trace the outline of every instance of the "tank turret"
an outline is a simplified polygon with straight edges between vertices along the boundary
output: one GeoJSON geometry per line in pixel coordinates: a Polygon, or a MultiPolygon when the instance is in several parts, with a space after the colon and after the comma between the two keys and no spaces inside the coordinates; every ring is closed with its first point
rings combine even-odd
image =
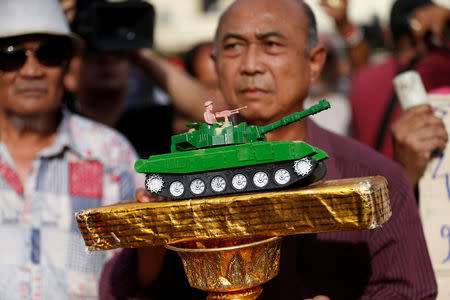
{"type": "Polygon", "coordinates": [[[308,116],[313,115],[326,109],[330,108],[330,104],[326,99],[321,99],[318,104],[314,105],[307,109],[301,112],[296,112],[292,114],[282,118],[281,120],[275,122],[262,127],[260,127],[260,134],[263,135],[268,132],[272,131],[280,127],[288,125],[292,123],[300,120],[308,116]]]}
{"type": "Polygon", "coordinates": [[[247,143],[266,140],[265,134],[280,127],[285,126],[326,109],[330,108],[329,102],[324,99],[317,104],[304,111],[294,113],[266,126],[249,126],[244,122],[237,125],[233,126],[232,122],[221,122],[212,124],[200,123],[191,123],[185,124],[192,129],[189,132],[173,136],[172,135],[171,151],[172,153],[210,147],[215,147],[223,145],[229,145],[247,143]]]}
{"type": "Polygon", "coordinates": [[[135,168],[137,172],[146,174],[145,187],[151,192],[166,197],[177,199],[183,199],[225,194],[259,191],[281,188],[289,186],[297,186],[306,185],[321,179],[326,173],[326,168],[323,162],[328,156],[325,152],[302,141],[267,142],[265,134],[280,127],[285,126],[326,109],[330,108],[329,102],[322,99],[319,103],[303,111],[294,113],[266,126],[260,126],[248,125],[244,122],[236,125],[229,121],[224,121],[211,124],[203,123],[190,123],[186,125],[191,129],[183,134],[172,136],[171,153],[150,156],[148,160],[142,159],[136,161],[135,168]]]}

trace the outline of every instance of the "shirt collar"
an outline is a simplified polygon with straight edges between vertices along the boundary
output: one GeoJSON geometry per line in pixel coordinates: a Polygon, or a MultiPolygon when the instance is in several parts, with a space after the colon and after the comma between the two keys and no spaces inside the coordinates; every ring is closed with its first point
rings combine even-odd
{"type": "Polygon", "coordinates": [[[73,115],[67,108],[63,107],[62,110],[62,119],[58,127],[57,132],[57,137],[52,145],[42,150],[39,154],[39,156],[48,158],[49,157],[56,156],[61,154],[67,149],[68,149],[74,152],[80,157],[85,157],[74,137],[71,126],[71,120],[73,115]]]}

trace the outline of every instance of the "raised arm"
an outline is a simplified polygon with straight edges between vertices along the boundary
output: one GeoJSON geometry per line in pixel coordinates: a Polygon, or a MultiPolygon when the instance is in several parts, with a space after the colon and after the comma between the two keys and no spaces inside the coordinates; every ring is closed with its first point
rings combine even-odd
{"type": "Polygon", "coordinates": [[[187,116],[191,122],[201,122],[203,119],[204,103],[205,99],[211,98],[207,88],[202,85],[192,77],[153,52],[151,49],[141,49],[131,53],[131,61],[156,83],[160,87],[167,92],[171,99],[176,110],[187,116]]]}

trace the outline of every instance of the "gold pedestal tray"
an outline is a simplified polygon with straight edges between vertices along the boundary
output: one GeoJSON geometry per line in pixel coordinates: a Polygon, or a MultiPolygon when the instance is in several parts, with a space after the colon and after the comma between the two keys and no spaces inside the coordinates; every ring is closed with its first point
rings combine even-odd
{"type": "Polygon", "coordinates": [[[261,293],[263,289],[261,285],[276,276],[279,268],[281,239],[277,237],[251,237],[230,240],[218,239],[196,240],[181,242],[165,246],[169,249],[177,252],[182,260],[185,271],[191,287],[208,291],[207,300],[252,300],[257,298],[261,293]]]}
{"type": "Polygon", "coordinates": [[[83,210],[76,214],[78,225],[87,246],[89,250],[99,250],[140,247],[154,245],[164,245],[185,240],[217,238],[221,239],[238,238],[249,236],[279,236],[309,233],[376,228],[390,217],[391,213],[387,181],[383,176],[335,180],[318,183],[302,188],[261,193],[214,197],[190,200],[149,203],[129,203],[83,210]]]}
{"type": "Polygon", "coordinates": [[[280,253],[280,237],[286,235],[335,231],[370,229],[376,228],[390,218],[391,212],[387,182],[383,176],[343,179],[317,183],[303,188],[261,193],[224,196],[190,200],[147,203],[127,203],[111,206],[89,209],[78,212],[76,216],[79,228],[89,250],[103,250],[117,248],[163,245],[179,254],[182,260],[187,276],[192,287],[209,291],[207,299],[240,300],[249,300],[256,299],[262,291],[261,285],[275,276],[278,272],[280,253]]]}

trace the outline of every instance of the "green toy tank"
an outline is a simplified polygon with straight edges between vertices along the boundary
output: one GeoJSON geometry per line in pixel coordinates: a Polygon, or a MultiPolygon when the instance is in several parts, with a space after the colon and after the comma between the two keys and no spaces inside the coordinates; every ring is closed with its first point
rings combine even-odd
{"type": "Polygon", "coordinates": [[[304,186],[323,178],[327,172],[323,160],[329,156],[323,151],[302,141],[267,142],[265,134],[280,127],[290,124],[308,116],[329,108],[330,104],[324,99],[315,105],[304,111],[294,113],[266,126],[249,126],[245,122],[235,125],[228,121],[211,124],[201,123],[190,123],[186,125],[192,129],[185,133],[172,136],[171,153],[150,156],[148,160],[140,159],[135,162],[135,169],[138,173],[146,173],[145,186],[150,192],[161,196],[176,199],[185,199],[227,194],[262,191],[293,186],[304,186]]]}

